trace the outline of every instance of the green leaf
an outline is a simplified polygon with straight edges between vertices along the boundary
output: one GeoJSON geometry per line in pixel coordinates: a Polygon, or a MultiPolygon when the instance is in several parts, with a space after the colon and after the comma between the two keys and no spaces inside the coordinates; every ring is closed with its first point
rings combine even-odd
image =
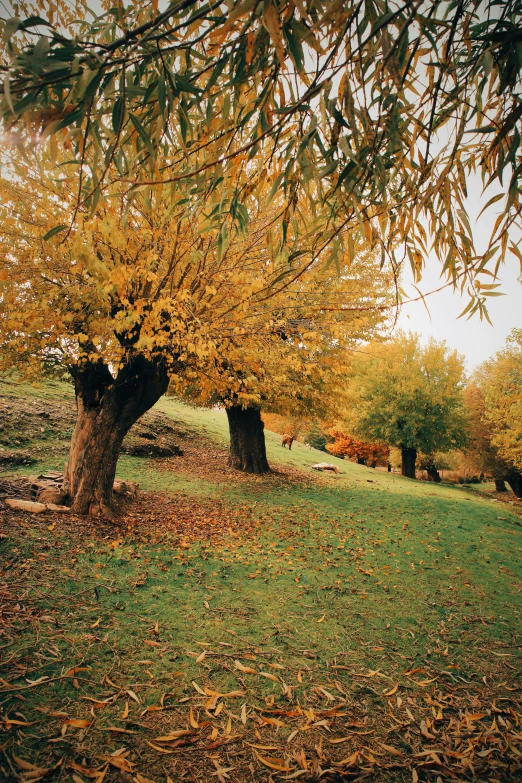
{"type": "Polygon", "coordinates": [[[321,178],[323,178],[331,174],[331,173],[337,169],[337,161],[333,160],[335,161],[332,162],[327,166],[320,170],[319,169],[318,176],[321,178]]]}
{"type": "Polygon", "coordinates": [[[76,122],[80,124],[84,116],[85,112],[84,107],[79,107],[68,114],[63,118],[54,130],[54,133],[76,122]]]}
{"type": "Polygon", "coordinates": [[[345,167],[342,172],[337,183],[336,188],[339,188],[342,183],[357,169],[357,165],[354,161],[350,161],[345,167]]]}
{"type": "Polygon", "coordinates": [[[295,269],[291,268],[286,270],[285,270],[278,275],[277,276],[271,283],[272,286],[276,284],[291,274],[295,274],[295,269]]]}
{"type": "Polygon", "coordinates": [[[53,27],[53,25],[48,21],[39,16],[30,16],[19,25],[20,29],[25,30],[31,27],[38,26],[42,26],[53,27]]]}
{"type": "Polygon", "coordinates": [[[43,241],[47,241],[59,233],[67,229],[69,227],[66,225],[62,224],[54,227],[43,236],[43,241]]]}
{"type": "Polygon", "coordinates": [[[211,88],[217,81],[229,60],[230,59],[226,57],[219,59],[208,81],[206,86],[205,91],[209,92],[211,88]]]}
{"type": "Polygon", "coordinates": [[[115,101],[112,113],[112,123],[115,134],[119,133],[121,129],[124,115],[125,108],[123,99],[121,96],[115,101]]]}
{"type": "Polygon", "coordinates": [[[302,73],[304,61],[303,50],[301,43],[293,33],[289,25],[284,24],[283,29],[286,40],[291,57],[298,71],[302,73]]]}
{"type": "Polygon", "coordinates": [[[186,92],[198,96],[202,91],[201,89],[194,86],[185,78],[178,74],[174,74],[173,78],[178,92],[186,92]]]}
{"type": "Polygon", "coordinates": [[[149,136],[146,130],[140,121],[133,114],[129,112],[129,116],[133,125],[136,130],[138,134],[142,139],[149,150],[151,156],[154,156],[154,150],[149,136]]]}
{"type": "Polygon", "coordinates": [[[281,172],[276,179],[273,184],[268,196],[267,203],[267,207],[270,203],[278,190],[285,172],[281,172]]]}
{"type": "Polygon", "coordinates": [[[340,242],[337,237],[332,244],[332,249],[330,254],[324,266],[323,272],[325,271],[334,263],[336,267],[337,275],[340,276],[340,271],[338,259],[340,248],[340,242]]]}
{"type": "Polygon", "coordinates": [[[164,116],[166,105],[166,86],[165,81],[160,74],[158,80],[157,91],[158,99],[158,103],[160,107],[161,112],[164,116]]]}
{"type": "Polygon", "coordinates": [[[471,133],[490,133],[495,131],[498,129],[494,126],[482,126],[482,127],[465,130],[464,133],[468,134],[471,133]]]}
{"type": "Polygon", "coordinates": [[[297,153],[297,157],[299,157],[307,147],[314,136],[316,132],[315,128],[308,133],[301,139],[297,153]]]}

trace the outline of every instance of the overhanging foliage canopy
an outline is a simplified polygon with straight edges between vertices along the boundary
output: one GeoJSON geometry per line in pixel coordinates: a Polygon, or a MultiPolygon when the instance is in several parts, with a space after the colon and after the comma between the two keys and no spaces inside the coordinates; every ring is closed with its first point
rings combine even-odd
{"type": "MultiPolygon", "coordinates": [[[[494,275],[509,249],[522,261],[516,242],[520,225],[522,0],[240,0],[234,4],[180,0],[160,9],[156,3],[113,4],[104,0],[99,16],[78,0],[73,11],[67,3],[14,4],[18,14],[4,23],[2,115],[14,141],[22,146],[36,136],[54,145],[63,138],[79,171],[79,202],[93,212],[111,178],[128,182],[129,198],[142,183],[183,181],[188,192],[206,194],[235,173],[269,181],[274,193],[281,188],[290,207],[301,197],[326,203],[331,211],[331,239],[347,228],[360,228],[397,262],[406,256],[418,279],[432,246],[446,275],[471,296],[467,312],[482,311],[496,284],[483,275],[494,275]],[[476,251],[466,206],[467,190],[479,177],[492,188],[489,208],[499,211],[487,248],[476,251]],[[250,162],[261,154],[267,165],[249,170],[250,162]],[[166,150],[173,156],[167,167],[159,163],[166,150]]],[[[222,204],[222,212],[241,220],[246,178],[241,176],[222,204]]],[[[290,262],[299,276],[311,260],[300,256],[290,262]]]]}

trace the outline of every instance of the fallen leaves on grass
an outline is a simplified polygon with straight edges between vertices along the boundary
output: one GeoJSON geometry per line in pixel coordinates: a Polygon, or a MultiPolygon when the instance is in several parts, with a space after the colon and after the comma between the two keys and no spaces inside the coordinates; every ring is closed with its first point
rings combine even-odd
{"type": "MultiPolygon", "coordinates": [[[[495,654],[486,679],[467,673],[463,678],[447,657],[443,665],[390,655],[383,644],[371,646],[374,657],[357,667],[350,658],[321,659],[313,640],[305,642],[310,649],[296,648],[282,621],[275,638],[268,634],[255,646],[220,627],[209,641],[186,639],[179,647],[148,614],[137,643],[163,668],[160,674],[141,649],[134,659],[126,650],[117,652],[119,663],[103,664],[96,652],[104,648],[114,660],[113,637],[120,609],[114,581],[97,568],[97,593],[78,580],[78,592],[66,609],[68,621],[74,615],[85,630],[84,645],[69,641],[70,629],[52,594],[39,589],[43,576],[55,590],[63,567],[44,562],[32,571],[15,557],[0,583],[3,647],[9,657],[0,686],[5,760],[0,759],[0,773],[15,778],[9,764],[23,783],[33,783],[51,775],[61,762],[79,780],[108,783],[124,778],[139,783],[164,781],[164,765],[175,761],[176,775],[188,781],[212,774],[225,781],[250,779],[251,775],[306,781],[379,780],[480,779],[511,781],[522,771],[521,709],[511,672],[507,652],[495,654]],[[189,657],[193,680],[177,668],[187,646],[203,645],[189,657]],[[39,646],[14,646],[29,631],[39,646]],[[34,721],[36,711],[47,714],[46,721],[34,721]],[[74,757],[61,761],[62,746],[74,757]],[[109,754],[110,748],[123,741],[126,745],[109,754]],[[110,597],[111,612],[99,595],[110,597]],[[75,755],[76,740],[83,749],[75,755]]],[[[162,511],[156,520],[142,518],[136,525],[137,540],[161,533],[162,511]]],[[[216,529],[205,506],[206,521],[192,530],[191,537],[216,529]]],[[[321,633],[328,634],[331,612],[322,613],[321,633]]],[[[102,526],[96,532],[96,542],[110,531],[102,526]]],[[[147,575],[132,588],[137,594],[147,575]]]]}

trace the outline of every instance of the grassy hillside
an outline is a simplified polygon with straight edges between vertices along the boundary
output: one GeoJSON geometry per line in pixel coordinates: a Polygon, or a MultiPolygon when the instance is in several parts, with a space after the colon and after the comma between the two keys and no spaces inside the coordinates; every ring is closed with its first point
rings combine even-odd
{"type": "MultiPolygon", "coordinates": [[[[513,780],[521,768],[520,698],[521,522],[508,506],[462,489],[412,481],[328,457],[341,471],[340,475],[316,475],[309,466],[326,456],[295,443],[291,452],[281,448],[279,436],[267,432],[267,451],[275,473],[266,477],[243,476],[226,467],[227,425],[223,412],[194,409],[165,397],[156,408],[171,419],[185,456],[165,459],[120,458],[119,475],[138,481],[145,494],[117,524],[62,516],[14,514],[0,505],[4,565],[0,580],[6,622],[0,640],[4,661],[0,692],[5,735],[0,774],[38,779],[20,760],[47,770],[48,779],[73,780],[195,781],[210,775],[221,781],[341,780],[513,780]]],[[[15,471],[36,473],[40,467],[61,467],[68,436],[57,420],[48,440],[34,427],[18,448],[30,451],[39,462],[15,471]]],[[[2,394],[12,413],[37,405],[73,408],[70,390],[48,385],[39,390],[17,386],[2,394]]],[[[8,418],[0,431],[15,439],[8,418]]]]}

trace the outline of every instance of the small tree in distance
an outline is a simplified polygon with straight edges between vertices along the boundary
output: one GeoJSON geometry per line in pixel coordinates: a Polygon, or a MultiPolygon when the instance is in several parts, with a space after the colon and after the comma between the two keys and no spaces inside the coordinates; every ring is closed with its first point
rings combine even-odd
{"type": "Polygon", "coordinates": [[[351,435],[336,427],[328,431],[335,438],[334,442],[326,445],[328,452],[334,456],[355,460],[359,464],[375,467],[379,464],[385,466],[388,462],[390,450],[387,446],[380,444],[367,442],[359,439],[351,435]]]}
{"type": "Polygon", "coordinates": [[[481,386],[485,397],[485,418],[490,424],[492,432],[492,441],[503,458],[509,461],[518,469],[522,469],[522,329],[514,329],[508,337],[504,348],[483,365],[481,386]]]}
{"type": "Polygon", "coordinates": [[[493,477],[498,492],[505,489],[504,482],[508,483],[517,497],[522,497],[522,330],[516,328],[508,338],[506,347],[480,366],[475,372],[471,382],[466,389],[466,403],[469,409],[471,420],[471,435],[469,453],[473,461],[479,468],[493,477]]]}
{"type": "Polygon", "coordinates": [[[464,377],[463,357],[448,348],[445,343],[432,340],[423,348],[420,343],[418,335],[399,332],[395,338],[386,344],[371,344],[365,352],[354,356],[351,369],[348,396],[349,412],[347,416],[351,431],[363,439],[396,447],[401,450],[403,475],[414,479],[418,450],[426,455],[463,446],[466,442],[467,424],[463,399],[464,377]]]}

